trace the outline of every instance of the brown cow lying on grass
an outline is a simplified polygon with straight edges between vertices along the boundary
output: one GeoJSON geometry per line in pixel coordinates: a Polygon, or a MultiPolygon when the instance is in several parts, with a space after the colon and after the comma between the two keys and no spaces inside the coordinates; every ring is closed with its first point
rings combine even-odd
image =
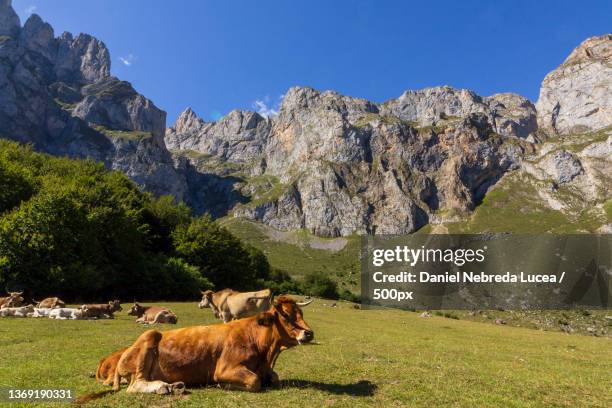
{"type": "Polygon", "coordinates": [[[309,342],[313,339],[314,334],[304,320],[300,307],[309,303],[298,303],[289,296],[283,295],[276,300],[269,310],[248,318],[210,326],[196,326],[161,332],[154,330],[145,331],[123,354],[119,360],[114,376],[113,389],[119,391],[122,378],[130,378],[130,384],[126,392],[136,393],[181,394],[185,388],[185,384],[202,385],[217,383],[229,389],[260,391],[263,386],[279,384],[279,378],[273,369],[280,352],[296,345],[309,342]]]}
{"type": "Polygon", "coordinates": [[[172,324],[176,324],[179,318],[170,310],[164,307],[150,306],[144,306],[134,303],[127,315],[136,316],[139,318],[135,322],[147,324],[167,323],[172,324]]]}
{"type": "Polygon", "coordinates": [[[46,298],[36,304],[36,308],[45,309],[50,308],[48,309],[59,308],[64,308],[66,303],[59,298],[57,297],[49,297],[51,298],[46,298]]]}
{"type": "Polygon", "coordinates": [[[113,319],[114,317],[113,313],[116,311],[121,311],[123,310],[118,299],[113,301],[109,301],[108,304],[88,304],[82,305],[80,309],[82,310],[83,314],[83,318],[87,319],[94,318],[106,318],[113,319]]]}

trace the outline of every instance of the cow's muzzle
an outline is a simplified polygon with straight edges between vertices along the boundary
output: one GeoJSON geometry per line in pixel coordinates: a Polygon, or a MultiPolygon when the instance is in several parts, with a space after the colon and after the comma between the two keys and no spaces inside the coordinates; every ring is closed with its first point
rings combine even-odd
{"type": "Polygon", "coordinates": [[[313,340],[314,338],[314,332],[311,330],[301,330],[299,335],[297,338],[298,343],[300,344],[307,343],[313,340]]]}

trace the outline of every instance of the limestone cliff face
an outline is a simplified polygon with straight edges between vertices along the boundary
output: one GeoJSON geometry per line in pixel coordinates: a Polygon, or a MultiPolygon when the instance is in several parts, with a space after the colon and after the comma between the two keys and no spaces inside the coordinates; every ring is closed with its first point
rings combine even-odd
{"type": "Polygon", "coordinates": [[[579,45],[559,67],[547,75],[543,82],[537,104],[539,126],[546,132],[564,135],[597,130],[612,125],[612,33],[602,36],[589,38],[579,45]]]}
{"type": "Polygon", "coordinates": [[[296,87],[288,91],[277,116],[267,120],[255,113],[235,111],[217,123],[206,123],[189,110],[183,113],[177,122],[166,134],[166,144],[177,154],[186,157],[203,171],[228,176],[227,167],[234,169],[234,187],[244,198],[230,204],[229,213],[263,222],[280,229],[305,228],[320,236],[335,236],[356,233],[404,233],[414,231],[434,218],[458,215],[471,210],[483,197],[487,189],[507,171],[517,167],[524,152],[533,148],[523,137],[535,130],[535,112],[532,105],[518,96],[506,95],[484,99],[466,91],[453,90],[447,87],[421,91],[419,101],[409,101],[404,94],[400,99],[381,104],[344,96],[335,92],[296,87]],[[494,131],[503,123],[504,136],[494,131]],[[419,112],[416,116],[406,113],[410,110],[419,112]],[[456,105],[464,99],[464,105],[456,105]]]}
{"type": "Polygon", "coordinates": [[[163,141],[166,115],[149,100],[135,91],[130,84],[110,76],[110,55],[104,43],[86,34],[80,34],[75,38],[67,32],[56,38],[52,27],[34,14],[21,26],[9,0],[0,1],[0,136],[32,144],[38,149],[54,154],[93,159],[105,162],[108,167],[124,171],[145,188],[157,194],[173,193],[178,199],[183,199],[186,188],[184,176],[175,169],[174,162],[163,141]]]}

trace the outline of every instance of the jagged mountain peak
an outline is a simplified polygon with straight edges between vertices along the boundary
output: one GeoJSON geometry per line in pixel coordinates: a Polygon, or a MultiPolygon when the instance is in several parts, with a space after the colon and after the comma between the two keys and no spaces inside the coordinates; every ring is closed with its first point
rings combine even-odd
{"type": "Polygon", "coordinates": [[[18,37],[21,27],[21,23],[19,18],[17,14],[12,7],[12,0],[0,0],[0,36],[8,36],[14,38],[18,37]]]}
{"type": "Polygon", "coordinates": [[[585,62],[596,60],[608,59],[612,57],[612,34],[606,34],[604,35],[591,37],[585,40],[577,47],[573,50],[564,62],[564,65],[576,63],[585,62]]]}
{"type": "Polygon", "coordinates": [[[171,128],[177,132],[188,132],[199,128],[207,122],[202,119],[195,113],[191,107],[188,107],[181,113],[171,128]]]}
{"type": "Polygon", "coordinates": [[[612,125],[612,33],[587,39],[571,52],[567,59],[557,68],[548,74],[543,80],[538,101],[536,105],[538,114],[538,123],[540,128],[547,133],[565,135],[601,129],[612,125]]]}

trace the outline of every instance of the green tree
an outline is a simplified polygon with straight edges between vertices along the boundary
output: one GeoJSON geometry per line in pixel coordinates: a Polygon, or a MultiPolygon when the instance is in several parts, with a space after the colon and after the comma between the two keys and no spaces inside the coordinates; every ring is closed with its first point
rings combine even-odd
{"type": "Polygon", "coordinates": [[[324,273],[320,271],[316,271],[305,275],[301,287],[303,293],[308,295],[331,299],[338,299],[339,297],[338,290],[336,282],[331,279],[324,273]]]}
{"type": "Polygon", "coordinates": [[[255,284],[255,274],[251,265],[251,257],[240,241],[228,231],[219,225],[207,215],[195,219],[188,225],[179,226],[173,233],[173,239],[176,253],[190,264],[198,267],[203,275],[207,278],[218,288],[251,289],[255,284]]]}

